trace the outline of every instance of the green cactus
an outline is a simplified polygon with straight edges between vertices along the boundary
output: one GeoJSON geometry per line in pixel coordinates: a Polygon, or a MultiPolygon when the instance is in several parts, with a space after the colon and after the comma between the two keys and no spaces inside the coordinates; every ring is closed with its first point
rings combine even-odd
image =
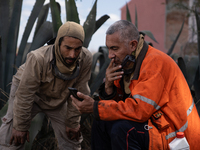
{"type": "MultiPolygon", "coordinates": [[[[51,39],[56,36],[58,30],[62,23],[60,16],[60,4],[54,0],[50,0],[50,3],[44,5],[45,0],[36,0],[35,4],[32,11],[25,28],[19,48],[18,54],[16,56],[17,43],[19,28],[21,14],[22,0],[0,0],[0,27],[5,30],[0,30],[0,57],[3,59],[0,59],[0,68],[1,70],[0,75],[1,79],[0,83],[0,116],[4,115],[7,109],[7,104],[6,102],[8,98],[1,93],[9,93],[9,88],[8,83],[11,82],[12,77],[16,70],[21,64],[25,62],[26,57],[27,53],[42,46],[51,39]],[[33,28],[33,26],[37,19],[37,23],[33,39],[31,43],[27,43],[27,41],[33,28]],[[51,10],[52,22],[47,21],[47,16],[50,8],[51,10]]],[[[83,26],[86,33],[84,45],[87,48],[92,36],[109,17],[107,14],[103,16],[97,20],[96,19],[97,0],[96,0],[83,26]]],[[[45,120],[43,115],[39,114],[32,121],[30,130],[33,133],[30,138],[30,143],[25,145],[25,149],[31,149],[34,138],[37,133],[41,128],[42,124],[42,120],[44,120],[44,124],[43,125],[47,126],[45,120]]],[[[67,11],[66,12],[66,18],[71,21],[80,22],[76,5],[75,0],[66,0],[65,2],[67,11]]],[[[51,132],[47,132],[47,136],[55,136],[51,132]]],[[[40,139],[36,139],[37,145],[40,139]]]]}

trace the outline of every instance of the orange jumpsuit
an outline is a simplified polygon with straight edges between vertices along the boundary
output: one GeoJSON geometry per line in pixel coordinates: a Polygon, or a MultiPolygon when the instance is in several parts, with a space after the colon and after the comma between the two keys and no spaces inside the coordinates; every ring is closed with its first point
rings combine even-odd
{"type": "Polygon", "coordinates": [[[94,108],[94,113],[101,120],[107,121],[124,119],[122,120],[129,120],[137,122],[143,122],[148,121],[149,139],[149,150],[164,150],[169,149],[169,143],[175,138],[176,132],[180,131],[185,133],[185,136],[188,141],[191,150],[198,150],[200,147],[200,120],[194,101],[187,83],[181,71],[178,66],[173,59],[166,54],[150,46],[146,47],[146,51],[142,50],[139,55],[136,62],[136,68],[134,72],[134,75],[131,81],[129,88],[131,92],[131,95],[123,101],[119,100],[121,95],[123,95],[119,80],[116,80],[114,83],[117,88],[116,94],[112,100],[100,100],[94,108]]]}

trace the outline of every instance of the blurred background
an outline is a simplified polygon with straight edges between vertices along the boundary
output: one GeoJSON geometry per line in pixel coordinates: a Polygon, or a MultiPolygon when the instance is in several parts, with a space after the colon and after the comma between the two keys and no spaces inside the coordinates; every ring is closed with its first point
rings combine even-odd
{"type": "MultiPolygon", "coordinates": [[[[177,64],[183,73],[186,79],[195,103],[200,115],[200,58],[200,0],[0,0],[0,117],[4,116],[7,110],[10,88],[12,77],[16,72],[19,66],[25,62],[27,53],[44,45],[53,44],[58,30],[61,25],[67,21],[74,21],[82,25],[85,31],[85,40],[83,45],[91,51],[93,55],[93,62],[91,70],[91,77],[89,84],[91,91],[90,95],[96,100],[98,100],[98,89],[104,80],[106,68],[110,62],[108,55],[108,50],[105,44],[105,33],[109,26],[120,19],[127,20],[133,23],[145,37],[145,41],[150,45],[169,55],[177,64]]],[[[30,130],[31,134],[31,142],[26,144],[26,149],[36,150],[57,149],[57,143],[48,117],[43,114],[39,114],[32,121],[30,130]]],[[[90,150],[90,131],[93,118],[93,114],[83,114],[81,121],[81,128],[84,139],[82,143],[82,150],[90,150]]]]}
{"type": "MultiPolygon", "coordinates": [[[[98,0],[97,3],[97,15],[96,17],[97,19],[106,14],[110,16],[110,20],[109,18],[93,36],[88,48],[91,52],[97,52],[99,47],[105,45],[105,33],[107,29],[110,25],[116,21],[121,19],[121,8],[126,4],[127,0],[117,0],[119,1],[113,0],[98,0]]],[[[18,45],[20,44],[19,42],[21,38],[28,19],[35,2],[35,0],[24,0],[23,3],[22,8],[22,12],[20,24],[19,38],[18,45]]],[[[76,5],[78,10],[80,21],[80,23],[82,26],[86,18],[94,4],[95,0],[76,0],[76,5]]],[[[61,9],[61,18],[63,23],[66,22],[65,0],[57,0],[58,3],[60,3],[61,9]]],[[[34,31],[32,31],[28,41],[32,41],[34,31]]],[[[51,14],[51,12],[49,12],[49,16],[48,16],[47,20],[52,21],[51,14]]],[[[46,0],[44,4],[49,3],[49,0],[46,0]]],[[[35,22],[34,27],[36,24],[35,22]]]]}

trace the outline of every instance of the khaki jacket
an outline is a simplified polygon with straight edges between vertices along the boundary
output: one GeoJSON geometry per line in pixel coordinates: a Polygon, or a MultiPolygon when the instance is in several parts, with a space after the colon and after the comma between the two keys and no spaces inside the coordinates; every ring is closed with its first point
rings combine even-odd
{"type": "Polygon", "coordinates": [[[52,67],[51,63],[53,59],[53,53],[54,45],[50,45],[48,46],[44,46],[34,51],[32,51],[27,55],[27,59],[25,63],[18,69],[17,73],[13,77],[12,83],[19,87],[18,88],[15,94],[13,113],[14,114],[13,119],[13,127],[17,130],[22,131],[26,131],[29,129],[31,120],[31,111],[33,103],[37,103],[41,109],[54,109],[63,106],[60,112],[66,116],[66,126],[73,128],[77,127],[79,123],[80,119],[80,114],[78,110],[72,105],[72,101],[70,97],[70,93],[67,87],[75,87],[81,92],[88,95],[90,91],[88,84],[88,80],[90,79],[92,60],[92,55],[87,49],[83,47],[80,56],[79,62],[80,70],[79,74],[76,78],[71,80],[65,81],[54,76],[52,67]]]}

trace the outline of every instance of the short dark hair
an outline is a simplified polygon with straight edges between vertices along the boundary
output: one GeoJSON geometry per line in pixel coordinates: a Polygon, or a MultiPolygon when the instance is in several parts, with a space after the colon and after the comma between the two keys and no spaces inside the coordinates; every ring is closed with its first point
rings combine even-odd
{"type": "Polygon", "coordinates": [[[132,40],[137,40],[138,42],[139,38],[139,32],[135,25],[128,21],[124,20],[120,20],[116,22],[109,27],[106,32],[106,35],[110,35],[116,32],[118,32],[120,37],[120,40],[123,41],[128,42],[132,40]]]}

